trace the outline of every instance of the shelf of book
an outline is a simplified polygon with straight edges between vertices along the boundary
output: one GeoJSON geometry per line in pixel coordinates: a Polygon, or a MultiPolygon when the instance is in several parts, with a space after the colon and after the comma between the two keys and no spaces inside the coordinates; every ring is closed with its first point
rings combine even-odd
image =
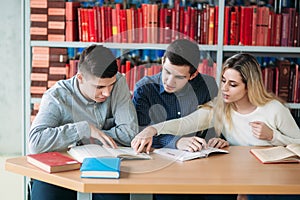
{"type": "MultiPolygon", "coordinates": [[[[72,48],[83,48],[93,44],[101,44],[111,49],[130,50],[142,49],[161,50],[165,50],[168,44],[166,43],[140,43],[118,42],[93,42],[71,41],[59,41],[35,40],[31,40],[30,26],[32,26],[30,19],[31,7],[30,0],[26,0],[22,3],[24,15],[23,24],[24,30],[23,52],[24,56],[23,65],[23,74],[24,84],[22,90],[24,98],[24,107],[23,111],[24,123],[24,141],[26,141],[27,131],[29,130],[30,122],[31,104],[39,103],[41,98],[32,98],[30,94],[30,88],[31,82],[30,78],[31,73],[32,49],[35,47],[72,48]]],[[[219,78],[221,71],[223,61],[226,56],[238,52],[247,52],[266,57],[272,56],[277,57],[300,58],[300,47],[282,46],[255,46],[233,45],[234,44],[225,45],[225,34],[217,34],[217,38],[215,38],[212,44],[199,43],[200,49],[205,51],[214,53],[214,60],[217,66],[216,75],[217,82],[219,82],[219,78]]],[[[222,33],[226,32],[224,20],[228,7],[224,1],[218,1],[219,4],[214,6],[210,5],[207,7],[213,7],[218,8],[217,15],[215,19],[215,33],[222,33]]],[[[300,109],[300,103],[288,103],[287,105],[292,109],[300,109]]]]}

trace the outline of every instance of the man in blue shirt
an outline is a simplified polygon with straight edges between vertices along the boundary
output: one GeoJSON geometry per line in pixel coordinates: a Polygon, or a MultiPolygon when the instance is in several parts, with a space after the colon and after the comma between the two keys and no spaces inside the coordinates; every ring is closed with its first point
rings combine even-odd
{"type": "MultiPolygon", "coordinates": [[[[38,153],[52,151],[65,151],[69,146],[90,143],[98,143],[115,149],[117,145],[128,146],[138,131],[137,118],[128,87],[124,76],[118,73],[118,68],[115,57],[109,49],[100,45],[92,45],[84,50],[80,57],[78,72],[75,76],[70,79],[60,81],[47,91],[43,95],[39,111],[34,121],[33,121],[29,135],[29,153],[38,153]]],[[[75,200],[77,195],[76,191],[70,190],[40,181],[34,180],[32,185],[31,200],[75,200]]],[[[93,199],[108,199],[129,200],[129,194],[93,194],[93,199]]]]}
{"type": "MultiPolygon", "coordinates": [[[[148,76],[144,77],[136,84],[133,96],[133,102],[136,108],[140,130],[140,131],[147,126],[168,120],[183,117],[195,111],[199,105],[203,104],[209,101],[217,95],[217,85],[214,78],[210,76],[198,73],[197,69],[200,59],[200,51],[198,45],[191,41],[184,39],[178,39],[171,43],[168,47],[162,59],[162,72],[152,76],[148,76]]],[[[152,147],[157,148],[165,147],[174,148],[191,151],[196,151],[202,148],[204,140],[199,137],[180,137],[166,134],[154,137],[152,147]]],[[[205,131],[194,135],[205,137],[207,131],[205,131]]]]}

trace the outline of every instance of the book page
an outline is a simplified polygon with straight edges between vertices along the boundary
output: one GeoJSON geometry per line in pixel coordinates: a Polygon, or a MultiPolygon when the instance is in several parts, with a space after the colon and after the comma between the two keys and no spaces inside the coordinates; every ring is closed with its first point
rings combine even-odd
{"type": "Polygon", "coordinates": [[[300,158],[300,144],[290,144],[285,147],[288,149],[299,156],[300,158]]]}
{"type": "Polygon", "coordinates": [[[228,153],[228,151],[216,148],[208,147],[207,149],[203,149],[200,151],[194,152],[190,152],[176,149],[164,148],[156,149],[155,148],[154,153],[160,154],[164,156],[168,157],[172,159],[180,161],[184,161],[191,160],[197,158],[202,158],[207,157],[212,153],[228,153]]]}
{"type": "Polygon", "coordinates": [[[282,146],[279,146],[275,147],[260,149],[251,149],[251,152],[259,159],[264,163],[267,162],[274,162],[283,161],[283,159],[286,159],[295,156],[295,154],[284,147],[282,146]]]}
{"type": "Polygon", "coordinates": [[[97,157],[119,157],[125,159],[151,159],[151,156],[147,154],[143,153],[136,154],[135,152],[132,148],[128,147],[119,147],[116,149],[100,146],[102,145],[94,144],[86,144],[88,145],[76,146],[71,148],[68,152],[71,156],[80,162],[83,162],[84,158],[97,157]]]}
{"type": "Polygon", "coordinates": [[[119,147],[116,149],[106,147],[102,147],[104,148],[109,152],[116,157],[122,158],[125,159],[151,159],[151,156],[145,153],[139,153],[137,154],[132,148],[128,147],[119,147]]]}
{"type": "Polygon", "coordinates": [[[82,163],[84,159],[84,158],[97,157],[112,157],[113,155],[104,148],[102,146],[95,144],[86,144],[88,145],[76,146],[71,148],[68,152],[71,156],[77,160],[82,163]]]}

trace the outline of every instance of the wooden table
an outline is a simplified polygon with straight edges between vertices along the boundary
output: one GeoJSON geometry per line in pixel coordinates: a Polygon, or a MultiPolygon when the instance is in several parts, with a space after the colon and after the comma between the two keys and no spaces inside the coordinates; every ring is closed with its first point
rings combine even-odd
{"type": "Polygon", "coordinates": [[[233,146],[228,148],[230,154],[219,154],[211,155],[207,158],[198,159],[185,162],[176,162],[168,160],[156,155],[153,156],[153,160],[135,161],[122,161],[121,170],[121,179],[81,179],[79,170],[49,174],[44,172],[26,162],[26,157],[21,157],[8,159],[5,164],[5,169],[8,171],[78,191],[80,196],[85,198],[87,193],[116,193],[149,194],[157,193],[166,194],[266,194],[300,194],[300,164],[261,164],[249,151],[251,147],[233,146]]]}

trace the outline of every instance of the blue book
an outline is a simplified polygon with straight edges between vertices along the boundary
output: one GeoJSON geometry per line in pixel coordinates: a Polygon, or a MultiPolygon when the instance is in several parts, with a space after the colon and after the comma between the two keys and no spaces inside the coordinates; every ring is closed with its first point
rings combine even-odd
{"type": "Polygon", "coordinates": [[[121,158],[105,157],[98,158],[94,157],[95,158],[85,158],[80,169],[81,173],[81,178],[119,178],[120,176],[120,168],[121,158]]]}

